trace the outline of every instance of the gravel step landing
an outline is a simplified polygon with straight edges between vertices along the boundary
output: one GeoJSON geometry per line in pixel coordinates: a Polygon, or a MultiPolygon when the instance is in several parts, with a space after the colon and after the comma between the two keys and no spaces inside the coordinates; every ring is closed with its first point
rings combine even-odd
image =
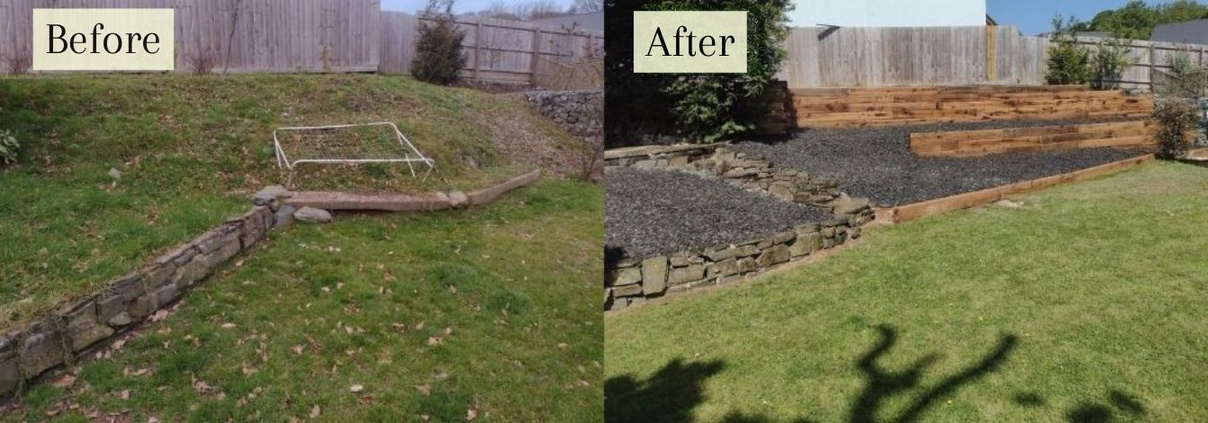
{"type": "Polygon", "coordinates": [[[841,189],[853,196],[869,198],[882,207],[902,205],[1080,170],[1145,154],[1150,150],[1135,148],[1100,148],[995,154],[977,157],[921,157],[909,150],[909,134],[913,132],[929,132],[1033,127],[1135,120],[1112,118],[1108,119],[1076,119],[933,124],[890,127],[804,130],[785,142],[743,142],[735,144],[735,149],[752,155],[765,157],[778,167],[801,170],[839,181],[841,189]]]}
{"type": "Polygon", "coordinates": [[[642,258],[684,251],[693,252],[770,235],[799,225],[826,220],[831,216],[824,210],[788,202],[738,188],[723,182],[681,172],[616,168],[607,170],[605,181],[605,214],[606,248],[620,250],[621,258],[642,258]]]}

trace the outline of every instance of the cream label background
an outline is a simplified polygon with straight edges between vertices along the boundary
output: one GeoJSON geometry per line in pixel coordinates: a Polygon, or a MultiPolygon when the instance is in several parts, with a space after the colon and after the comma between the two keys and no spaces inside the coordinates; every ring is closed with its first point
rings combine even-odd
{"type": "Polygon", "coordinates": [[[677,11],[665,12],[639,11],[634,13],[634,73],[747,73],[747,11],[677,11]],[[682,26],[687,28],[678,41],[681,56],[664,56],[662,47],[656,47],[650,56],[646,56],[655,40],[656,28],[661,28],[662,40],[672,55],[676,53],[676,31],[682,26]],[[716,53],[710,57],[702,55],[700,50],[702,37],[713,37],[713,47],[706,47],[716,53]],[[722,37],[733,36],[735,42],[727,42],[726,57],[720,56],[722,37]],[[694,36],[692,48],[697,52],[695,57],[688,57],[688,41],[686,36],[689,31],[694,36]]]}
{"type": "MultiPolygon", "coordinates": [[[[173,9],[33,9],[33,71],[170,71],[174,69],[175,49],[174,31],[175,25],[173,9]],[[64,53],[49,54],[51,43],[49,24],[59,24],[65,27],[67,33],[63,37],[69,44],[73,34],[82,33],[87,36],[86,46],[88,51],[82,54],[73,53],[69,47],[64,53]],[[128,33],[136,33],[144,37],[152,33],[158,35],[158,42],[151,47],[154,54],[146,53],[141,38],[134,43],[134,53],[128,53],[130,46],[128,33]],[[121,52],[112,55],[105,51],[104,44],[109,34],[111,49],[116,48],[119,37],[122,44],[121,52]],[[99,53],[92,53],[93,43],[92,33],[97,22],[105,26],[95,40],[99,53]]],[[[56,51],[61,50],[64,42],[56,40],[56,51]]]]}

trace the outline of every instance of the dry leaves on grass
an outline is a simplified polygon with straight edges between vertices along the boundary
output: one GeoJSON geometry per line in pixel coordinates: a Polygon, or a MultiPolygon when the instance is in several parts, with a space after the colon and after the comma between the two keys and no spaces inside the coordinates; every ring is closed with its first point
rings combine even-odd
{"type": "Polygon", "coordinates": [[[53,387],[61,389],[65,389],[70,388],[75,385],[77,379],[76,375],[69,373],[63,373],[51,381],[50,384],[53,387]]]}
{"type": "Polygon", "coordinates": [[[129,367],[123,368],[123,375],[129,377],[138,377],[146,375],[150,373],[150,368],[143,368],[136,370],[132,371],[129,367]]]}

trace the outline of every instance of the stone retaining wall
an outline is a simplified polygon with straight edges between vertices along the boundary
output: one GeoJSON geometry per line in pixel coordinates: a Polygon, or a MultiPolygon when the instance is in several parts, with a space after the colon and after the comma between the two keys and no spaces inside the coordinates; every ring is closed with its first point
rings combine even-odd
{"type": "MultiPolygon", "coordinates": [[[[12,393],[49,370],[63,364],[73,363],[89,349],[137,325],[159,310],[179,300],[184,293],[218,271],[227,261],[264,241],[269,230],[287,225],[294,221],[290,213],[296,206],[306,206],[304,197],[280,187],[269,187],[253,196],[254,207],[244,215],[230,220],[158,257],[141,270],[112,280],[101,290],[64,306],[55,312],[20,329],[15,329],[0,336],[0,398],[12,393]]],[[[538,170],[514,178],[492,187],[468,193],[434,193],[413,198],[463,198],[464,206],[484,205],[493,201],[505,192],[530,184],[538,179],[538,170]]],[[[436,209],[408,208],[402,211],[427,211],[436,209]]],[[[372,203],[374,197],[360,196],[372,203]]]]}
{"type": "Polygon", "coordinates": [[[597,139],[602,137],[604,130],[604,95],[601,89],[591,91],[540,91],[523,93],[526,100],[544,116],[556,123],[570,134],[587,139],[597,139]]]}
{"type": "Polygon", "coordinates": [[[72,303],[24,328],[11,331],[0,337],[0,396],[13,392],[28,381],[61,364],[71,363],[90,347],[137,324],[158,310],[178,300],[183,293],[213,273],[228,260],[260,243],[274,224],[274,214],[269,207],[257,206],[244,215],[231,220],[160,256],[141,270],[113,280],[102,290],[72,303]]]}
{"type": "Polygon", "coordinates": [[[635,168],[690,172],[704,177],[715,178],[748,190],[774,196],[783,200],[828,209],[833,217],[823,222],[803,224],[790,230],[746,241],[693,252],[687,251],[669,255],[606,262],[605,310],[615,310],[643,302],[650,298],[673,294],[700,287],[725,284],[807,256],[820,250],[828,249],[860,236],[862,226],[876,218],[868,200],[852,198],[839,190],[837,182],[793,170],[776,169],[767,161],[730,150],[725,144],[704,146],[688,145],[639,147],[606,151],[606,166],[627,166],[635,168]]]}

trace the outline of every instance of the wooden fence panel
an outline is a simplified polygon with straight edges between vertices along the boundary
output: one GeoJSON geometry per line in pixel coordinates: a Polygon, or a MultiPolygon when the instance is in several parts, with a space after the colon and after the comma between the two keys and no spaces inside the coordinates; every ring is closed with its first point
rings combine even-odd
{"type": "MultiPolygon", "coordinates": [[[[380,0],[0,0],[0,63],[28,56],[32,29],[32,10],[36,8],[172,8],[176,10],[176,72],[192,72],[204,62],[213,62],[213,72],[374,72],[405,74],[410,72],[419,27],[424,19],[406,13],[380,11],[380,0]]],[[[530,83],[543,62],[576,64],[584,58],[600,57],[603,43],[603,32],[540,26],[525,22],[482,19],[458,21],[458,27],[467,34],[464,44],[468,64],[462,75],[468,78],[494,82],[530,83]]]]}
{"type": "Polygon", "coordinates": [[[380,62],[379,71],[383,73],[398,74],[410,74],[411,63],[415,56],[415,42],[418,32],[419,19],[412,15],[400,12],[382,12],[382,38],[380,44],[380,62]]]}
{"type": "MultiPolygon", "coordinates": [[[[789,83],[790,88],[919,86],[937,85],[942,86],[988,84],[1038,85],[1044,83],[1047,66],[1047,51],[1052,42],[1044,37],[1021,36],[1015,26],[993,27],[942,27],[886,28],[877,27],[827,28],[809,27],[793,28],[784,45],[789,54],[778,77],[789,83]]],[[[1121,77],[1120,86],[1127,89],[1151,90],[1155,73],[1169,72],[1172,58],[1184,53],[1197,65],[1207,65],[1208,46],[1130,40],[1129,47],[1132,64],[1121,77]]],[[[1079,37],[1078,43],[1092,50],[1104,39],[1079,37]]]]}
{"type": "MultiPolygon", "coordinates": [[[[487,19],[459,20],[456,26],[466,34],[463,46],[467,62],[462,77],[487,82],[531,83],[535,72],[542,67],[540,61],[563,57],[574,63],[578,59],[600,54],[603,44],[603,33],[598,31],[568,30],[562,28],[541,26],[526,22],[487,19]]],[[[415,54],[415,43],[419,26],[429,23],[428,19],[400,12],[383,12],[383,31],[380,70],[384,73],[408,73],[415,54]]]]}
{"type": "Polygon", "coordinates": [[[32,10],[36,8],[171,8],[176,10],[176,72],[192,72],[199,61],[210,60],[216,61],[215,72],[368,72],[378,70],[380,0],[7,0],[0,4],[0,59],[28,53],[32,32],[32,10]]]}

